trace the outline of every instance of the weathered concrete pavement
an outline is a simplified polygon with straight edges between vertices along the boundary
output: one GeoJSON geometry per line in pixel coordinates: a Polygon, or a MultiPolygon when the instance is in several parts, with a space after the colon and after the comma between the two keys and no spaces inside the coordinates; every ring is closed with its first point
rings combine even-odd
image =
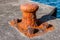
{"type": "MultiPolygon", "coordinates": [[[[40,10],[37,11],[37,18],[43,19],[44,21],[50,23],[54,25],[55,29],[54,31],[47,33],[41,36],[30,39],[21,35],[17,29],[15,29],[8,24],[8,20],[9,21],[12,19],[17,18],[21,18],[22,14],[21,16],[21,12],[19,8],[20,4],[22,4],[29,1],[25,0],[27,1],[21,0],[0,0],[0,40],[59,40],[60,38],[60,19],[56,19],[53,17],[49,17],[50,14],[48,14],[49,13],[53,13],[50,11],[54,9],[54,8],[46,6],[44,7],[43,5],[43,8],[45,12],[44,13],[40,10]],[[45,14],[47,13],[47,15],[45,14]],[[45,7],[46,7],[46,8],[45,9],[45,7]],[[50,9],[50,10],[49,11],[49,9],[50,9]],[[40,13],[40,11],[41,11],[41,12],[40,13]],[[43,17],[43,15],[44,15],[44,16],[43,17]],[[41,16],[42,16],[42,17],[41,18],[41,16]]],[[[41,8],[42,8],[42,7],[41,6],[41,8]]]]}

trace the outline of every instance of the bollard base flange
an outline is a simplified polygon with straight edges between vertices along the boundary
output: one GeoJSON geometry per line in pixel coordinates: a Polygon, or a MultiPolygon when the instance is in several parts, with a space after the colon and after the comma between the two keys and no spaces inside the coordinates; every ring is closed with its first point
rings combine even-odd
{"type": "Polygon", "coordinates": [[[9,23],[10,25],[16,28],[22,33],[26,36],[30,38],[34,37],[35,36],[40,36],[46,33],[54,30],[54,29],[53,25],[49,24],[45,22],[46,23],[41,23],[43,22],[38,20],[37,22],[39,23],[40,21],[40,25],[38,27],[34,27],[30,28],[30,32],[28,29],[23,30],[25,29],[23,29],[19,26],[18,25],[18,24],[22,25],[20,24],[22,20],[20,19],[13,19],[15,20],[11,20],[9,23]]]}

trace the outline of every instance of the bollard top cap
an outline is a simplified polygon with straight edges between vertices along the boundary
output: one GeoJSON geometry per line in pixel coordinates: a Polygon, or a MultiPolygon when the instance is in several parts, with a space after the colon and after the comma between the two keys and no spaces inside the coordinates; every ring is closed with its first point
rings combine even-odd
{"type": "Polygon", "coordinates": [[[26,12],[36,12],[39,7],[37,4],[31,3],[28,3],[20,5],[20,7],[21,11],[26,12]]]}

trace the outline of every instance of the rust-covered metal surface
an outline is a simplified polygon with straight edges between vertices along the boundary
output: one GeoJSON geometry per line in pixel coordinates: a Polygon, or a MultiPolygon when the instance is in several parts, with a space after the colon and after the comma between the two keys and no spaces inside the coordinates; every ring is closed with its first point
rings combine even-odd
{"type": "Polygon", "coordinates": [[[52,24],[48,24],[47,22],[43,22],[42,20],[38,20],[36,17],[36,13],[37,15],[36,11],[40,8],[39,7],[36,3],[24,3],[26,4],[22,4],[20,5],[20,9],[22,12],[22,19],[14,19],[9,22],[10,25],[16,28],[22,33],[26,36],[30,38],[37,36],[43,35],[45,33],[49,31],[52,31],[54,28],[52,24]]]}
{"type": "Polygon", "coordinates": [[[12,2],[11,0],[0,0],[0,40],[59,40],[60,39],[60,19],[55,19],[54,17],[51,16],[50,18],[47,14],[46,15],[44,14],[46,12],[46,9],[48,12],[47,13],[52,13],[53,11],[52,10],[54,10],[54,7],[47,6],[43,4],[38,4],[41,5],[41,9],[43,7],[43,10],[45,8],[45,12],[41,14],[40,13],[39,11],[40,9],[37,12],[38,14],[37,14],[38,15],[37,18],[40,18],[42,20],[43,18],[44,22],[47,22],[51,24],[54,25],[55,29],[54,31],[51,32],[49,32],[45,34],[43,36],[38,36],[39,37],[31,38],[31,39],[28,38],[19,32],[18,30],[10,26],[8,23],[8,21],[10,21],[11,19],[13,19],[13,18],[21,18],[22,16],[19,7],[20,4],[24,3],[29,1],[26,0],[26,1],[23,0],[13,0],[12,2]],[[19,14],[20,14],[20,15],[19,14]],[[42,15],[43,15],[43,16],[42,15]],[[45,15],[45,16],[44,16],[45,15]],[[42,17],[41,17],[42,16],[42,17]]]}

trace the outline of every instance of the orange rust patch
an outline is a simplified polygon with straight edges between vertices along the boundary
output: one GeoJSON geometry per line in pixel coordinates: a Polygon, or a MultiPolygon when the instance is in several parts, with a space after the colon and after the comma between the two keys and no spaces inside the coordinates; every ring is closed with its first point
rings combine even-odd
{"type": "Polygon", "coordinates": [[[23,16],[20,22],[20,19],[15,19],[11,21],[10,20],[10,25],[13,26],[15,26],[19,31],[23,33],[30,38],[36,36],[42,35],[47,32],[51,31],[55,28],[53,26],[45,22],[43,23],[41,23],[41,21],[36,19],[36,12],[39,7],[37,4],[28,3],[28,4],[21,5],[20,8],[23,13],[22,16],[23,16]]]}

